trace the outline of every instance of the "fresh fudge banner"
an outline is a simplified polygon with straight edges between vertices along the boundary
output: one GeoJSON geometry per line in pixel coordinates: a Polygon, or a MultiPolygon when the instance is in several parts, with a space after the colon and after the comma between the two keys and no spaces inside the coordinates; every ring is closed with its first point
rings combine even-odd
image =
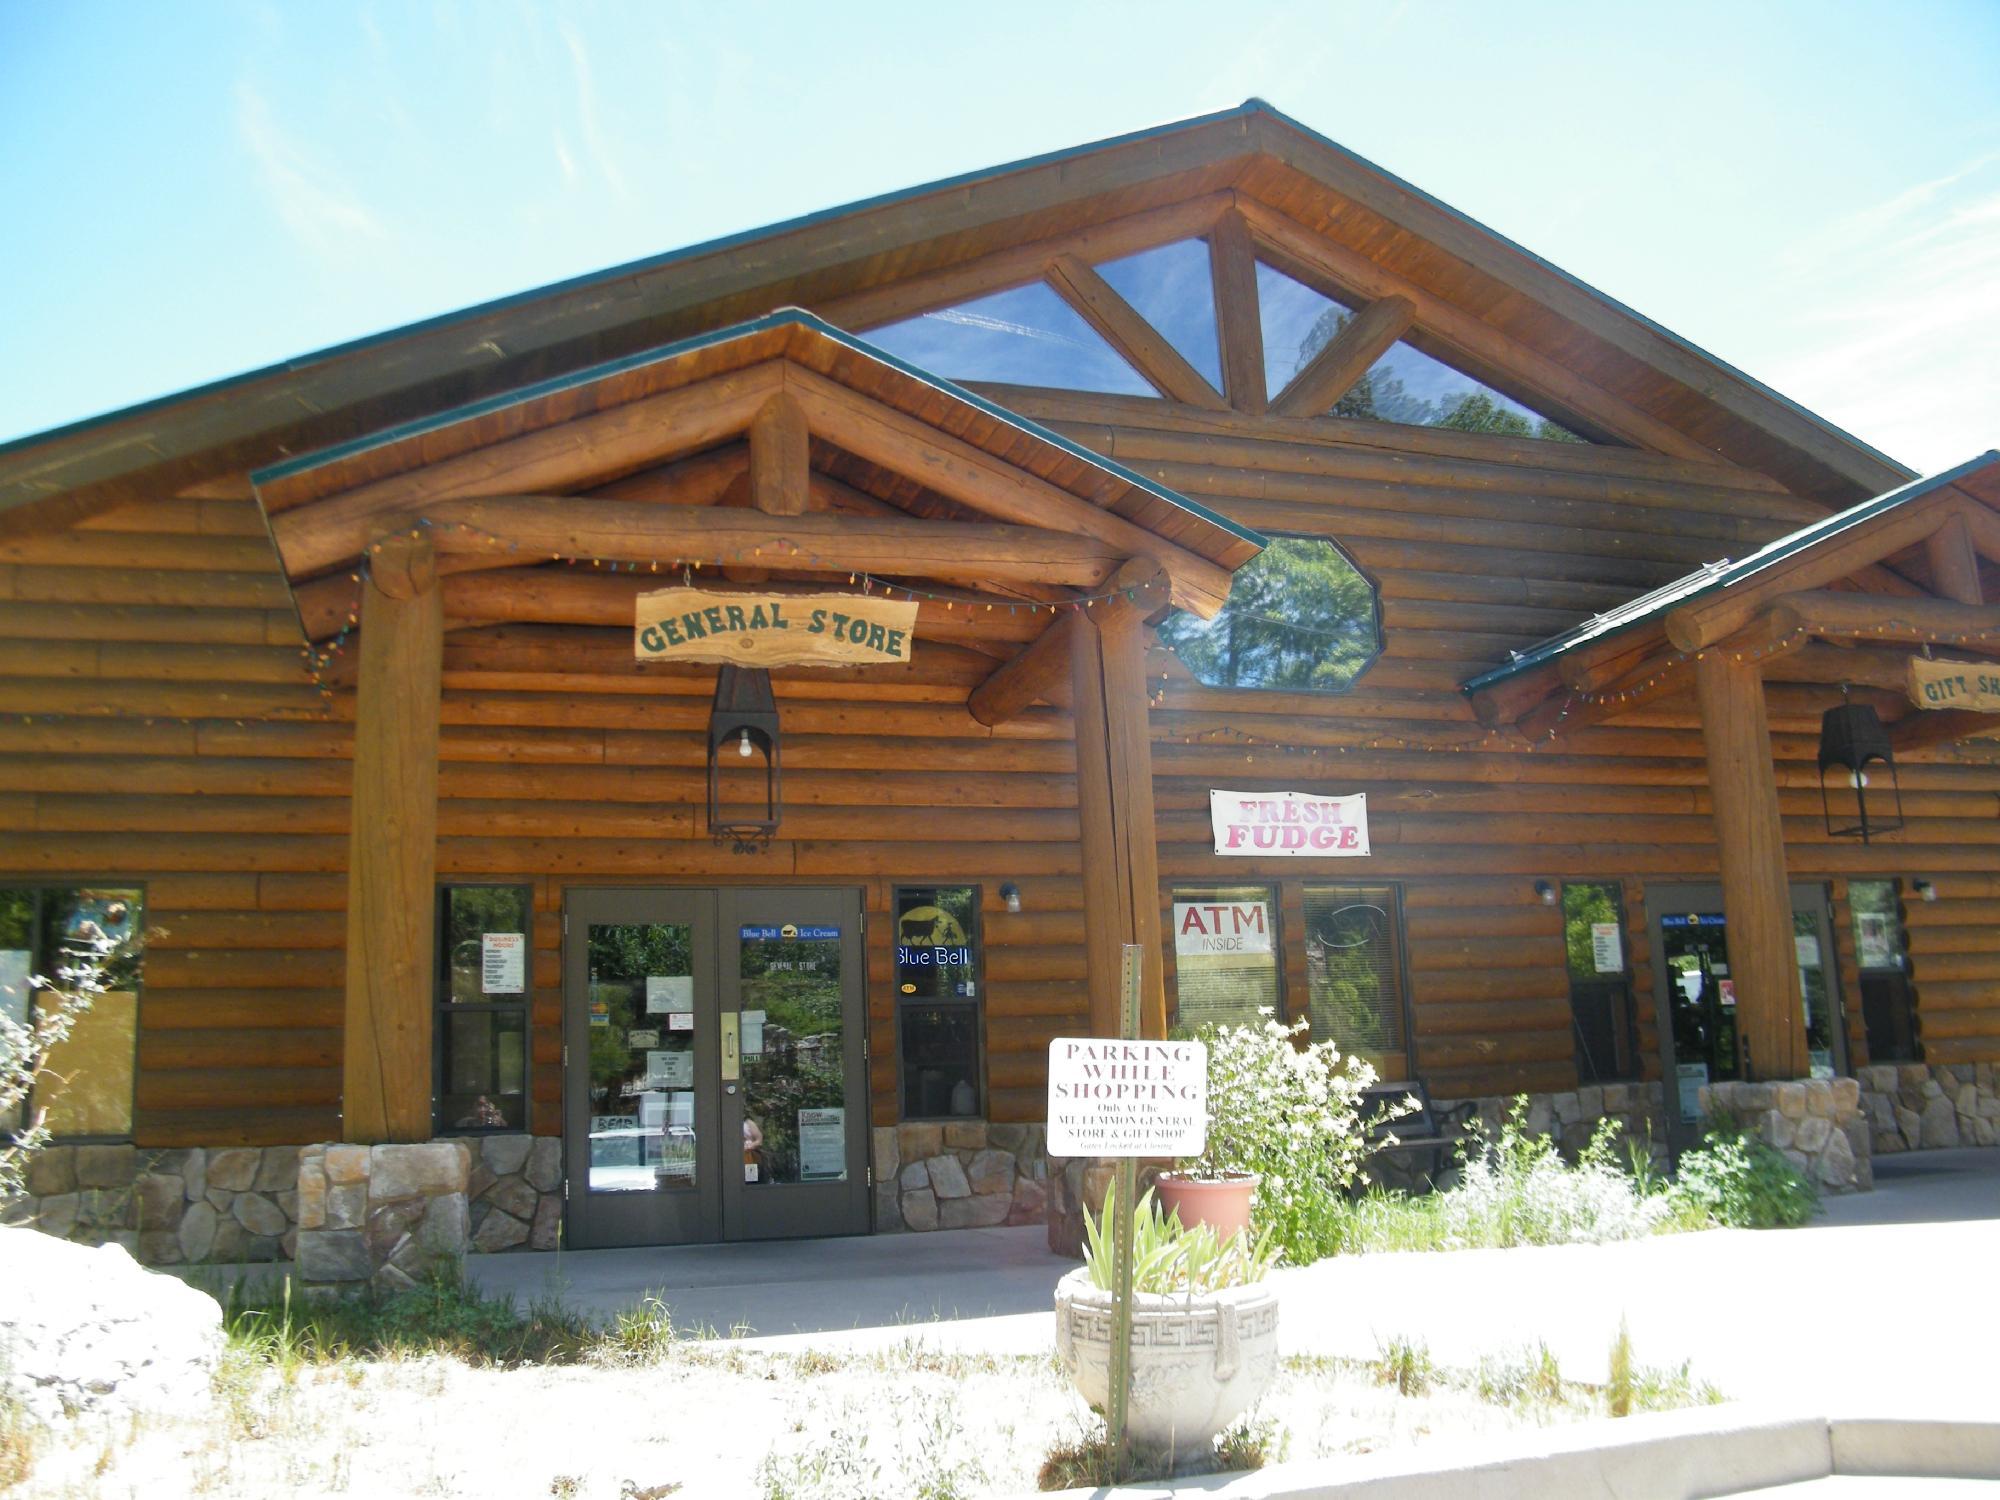
{"type": "Polygon", "coordinates": [[[1356,857],[1370,854],[1365,794],[1335,797],[1293,792],[1241,792],[1211,789],[1211,813],[1216,855],[1230,856],[1356,857]]]}

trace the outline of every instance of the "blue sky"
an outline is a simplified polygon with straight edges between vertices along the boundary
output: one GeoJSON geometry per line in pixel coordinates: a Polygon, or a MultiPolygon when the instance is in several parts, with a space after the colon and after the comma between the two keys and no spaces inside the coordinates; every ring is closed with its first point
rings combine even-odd
{"type": "Polygon", "coordinates": [[[2000,8],[1987,0],[1906,4],[1552,4],[718,5],[182,0],[178,4],[0,1],[0,190],[12,210],[0,257],[0,437],[17,436],[478,301],[874,193],[1262,97],[1919,469],[1935,469],[2000,443],[2000,8]]]}

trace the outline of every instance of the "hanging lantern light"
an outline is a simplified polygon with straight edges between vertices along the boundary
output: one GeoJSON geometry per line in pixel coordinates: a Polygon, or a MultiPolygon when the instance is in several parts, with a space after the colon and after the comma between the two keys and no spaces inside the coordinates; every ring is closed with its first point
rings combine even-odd
{"type": "Polygon", "coordinates": [[[1899,780],[1889,736],[1872,704],[1847,702],[1824,711],[1817,759],[1826,830],[1829,837],[1859,837],[1865,845],[1877,834],[1900,830],[1904,823],[1899,780]],[[1829,768],[1839,768],[1836,783],[1852,790],[1854,801],[1853,821],[1836,828],[1827,781],[1829,768]],[[1894,800],[1894,816],[1885,816],[1883,791],[1871,784],[1869,767],[1887,773],[1894,800]],[[1876,807],[1871,811],[1869,796],[1874,791],[1876,807]]]}
{"type": "Polygon", "coordinates": [[[767,669],[724,665],[719,669],[708,734],[707,769],[707,811],[710,836],[717,842],[732,842],[737,852],[755,852],[773,838],[781,816],[780,725],[767,669]],[[724,818],[721,788],[722,757],[726,754],[737,764],[759,751],[764,755],[766,776],[764,817],[724,818]]]}

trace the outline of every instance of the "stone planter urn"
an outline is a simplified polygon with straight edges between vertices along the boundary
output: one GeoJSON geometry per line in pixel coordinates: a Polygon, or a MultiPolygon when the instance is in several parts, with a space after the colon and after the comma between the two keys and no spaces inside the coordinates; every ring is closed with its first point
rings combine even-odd
{"type": "MultiPolygon", "coordinates": [[[[1183,1453],[1207,1448],[1217,1434],[1258,1401],[1278,1370],[1278,1295],[1268,1280],[1194,1295],[1133,1293],[1131,1384],[1127,1429],[1134,1443],[1183,1453]]],[[[1056,1290],[1056,1332],[1059,1357],[1080,1394],[1098,1410],[1108,1410],[1110,1359],[1114,1322],[1113,1293],[1093,1286],[1087,1268],[1065,1274],[1056,1290]]]]}
{"type": "Polygon", "coordinates": [[[1255,1173],[1233,1172],[1214,1179],[1177,1172],[1162,1172],[1153,1187],[1163,1213],[1176,1213],[1184,1229],[1204,1224],[1213,1229],[1219,1241],[1225,1242],[1249,1228],[1253,1194],[1260,1179],[1255,1173]]]}

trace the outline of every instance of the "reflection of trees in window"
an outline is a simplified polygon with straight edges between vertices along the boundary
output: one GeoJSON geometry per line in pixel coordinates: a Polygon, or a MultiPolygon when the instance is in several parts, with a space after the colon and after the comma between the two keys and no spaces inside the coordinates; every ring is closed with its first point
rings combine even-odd
{"type": "MultiPolygon", "coordinates": [[[[1399,342],[1370,368],[1332,408],[1331,415],[1573,443],[1584,442],[1579,436],[1407,345],[1399,342]],[[1445,384],[1433,399],[1412,391],[1400,370],[1420,367],[1445,384]]],[[[1346,310],[1333,306],[1320,315],[1300,344],[1299,362],[1301,367],[1343,330],[1352,317],[1346,310]]]]}
{"type": "Polygon", "coordinates": [[[1609,923],[1619,926],[1622,940],[1622,924],[1619,887],[1611,884],[1593,883],[1566,883],[1562,890],[1565,919],[1565,942],[1571,976],[1592,979],[1598,978],[1592,929],[1593,924],[1609,923]]]}
{"type": "Polygon", "coordinates": [[[1403,1022],[1393,892],[1387,888],[1308,888],[1304,894],[1310,1030],[1314,1040],[1331,1040],[1343,1051],[1379,1056],[1403,1050],[1403,1022]]]}
{"type": "Polygon", "coordinates": [[[1314,538],[1274,537],[1263,553],[1235,573],[1228,605],[1207,622],[1177,611],[1159,625],[1159,638],[1179,655],[1197,680],[1209,686],[1336,692],[1349,686],[1380,650],[1381,641],[1374,588],[1331,542],[1314,538]]]}

